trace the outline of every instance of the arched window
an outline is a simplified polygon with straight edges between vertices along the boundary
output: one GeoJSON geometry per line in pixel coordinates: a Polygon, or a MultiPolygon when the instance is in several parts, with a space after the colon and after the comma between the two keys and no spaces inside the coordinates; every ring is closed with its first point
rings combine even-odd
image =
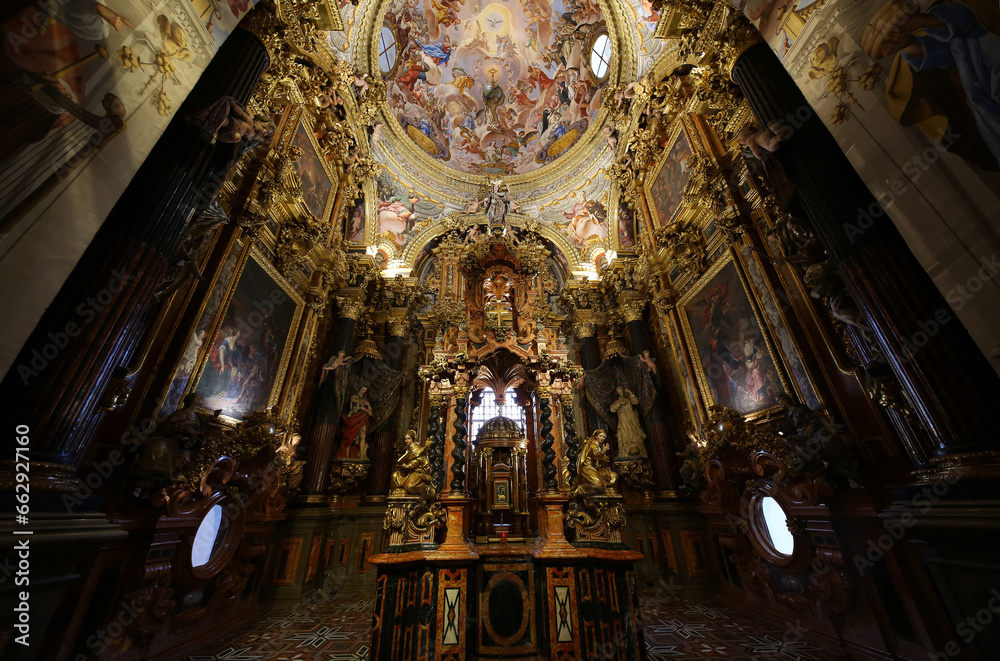
{"type": "Polygon", "coordinates": [[[594,41],[592,48],[590,64],[591,71],[594,77],[599,81],[604,81],[608,76],[610,69],[612,50],[612,46],[611,41],[607,32],[600,32],[594,41]]]}
{"type": "Polygon", "coordinates": [[[516,401],[515,389],[509,387],[505,393],[505,400],[502,406],[497,405],[493,388],[486,387],[482,390],[480,403],[471,409],[469,421],[469,440],[475,440],[482,425],[487,421],[498,416],[502,416],[515,421],[524,429],[525,423],[525,416],[523,408],[516,401]]]}
{"type": "Polygon", "coordinates": [[[378,48],[378,55],[379,67],[383,75],[389,75],[396,69],[398,58],[398,49],[396,36],[392,29],[387,25],[383,25],[380,32],[378,48]]]}

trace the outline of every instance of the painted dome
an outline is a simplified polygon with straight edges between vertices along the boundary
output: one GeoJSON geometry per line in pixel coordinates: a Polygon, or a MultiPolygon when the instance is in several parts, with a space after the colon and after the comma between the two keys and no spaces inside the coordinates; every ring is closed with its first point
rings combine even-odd
{"type": "Polygon", "coordinates": [[[594,72],[606,77],[613,50],[596,0],[478,0],[395,0],[390,4],[378,41],[379,66],[387,77],[388,104],[403,133],[423,152],[451,167],[467,173],[489,175],[529,173],[560,157],[576,144],[594,121],[600,107],[602,81],[594,72]]]}

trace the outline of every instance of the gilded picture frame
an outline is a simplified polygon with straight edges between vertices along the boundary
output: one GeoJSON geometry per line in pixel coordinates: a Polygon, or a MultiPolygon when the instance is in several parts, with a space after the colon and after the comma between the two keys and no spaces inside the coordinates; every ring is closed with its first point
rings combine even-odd
{"type": "Polygon", "coordinates": [[[331,164],[324,156],[315,135],[316,116],[312,112],[298,111],[298,117],[290,117],[285,134],[282,139],[285,144],[299,147],[303,153],[295,162],[294,169],[299,178],[302,192],[297,201],[300,213],[309,213],[326,223],[332,222],[333,208],[336,196],[336,188],[337,177],[331,164]]]}
{"type": "Polygon", "coordinates": [[[789,379],[786,366],[774,343],[771,329],[764,316],[742,265],[732,250],[728,249],[688,290],[678,303],[678,318],[694,377],[706,408],[714,405],[725,406],[753,419],[767,416],[781,409],[778,399],[781,394],[798,394],[789,379]]]}
{"type": "Polygon", "coordinates": [[[202,396],[203,411],[222,410],[221,419],[230,424],[240,422],[247,413],[272,407],[279,404],[289,364],[299,345],[298,331],[305,305],[302,297],[266,258],[257,246],[252,245],[245,254],[211,326],[211,331],[205,335],[196,371],[190,380],[184,394],[197,393],[202,396]]]}
{"type": "Polygon", "coordinates": [[[700,147],[697,136],[691,131],[685,119],[682,117],[677,119],[669,134],[667,145],[654,166],[646,175],[644,186],[644,195],[648,208],[649,232],[676,222],[683,213],[683,192],[690,176],[682,167],[682,163],[700,147]]]}

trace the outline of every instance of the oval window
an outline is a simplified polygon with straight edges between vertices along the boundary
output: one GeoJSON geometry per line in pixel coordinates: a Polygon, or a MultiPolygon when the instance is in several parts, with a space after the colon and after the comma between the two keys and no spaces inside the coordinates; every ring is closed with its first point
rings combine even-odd
{"type": "Polygon", "coordinates": [[[198,528],[192,546],[191,557],[192,567],[197,568],[204,566],[211,560],[221,536],[220,531],[223,513],[221,505],[216,504],[203,519],[198,528]]]}
{"type": "Polygon", "coordinates": [[[394,33],[388,26],[383,25],[380,33],[378,49],[378,59],[381,72],[385,75],[390,74],[396,66],[397,62],[397,41],[394,33]]]}
{"type": "Polygon", "coordinates": [[[594,42],[591,57],[591,70],[594,76],[599,80],[604,80],[607,76],[609,71],[611,58],[611,42],[608,34],[604,33],[599,35],[594,42]]]}
{"type": "Polygon", "coordinates": [[[794,548],[794,538],[788,528],[786,513],[777,501],[769,496],[765,496],[758,502],[758,527],[764,538],[775,553],[787,557],[792,555],[794,548]]]}

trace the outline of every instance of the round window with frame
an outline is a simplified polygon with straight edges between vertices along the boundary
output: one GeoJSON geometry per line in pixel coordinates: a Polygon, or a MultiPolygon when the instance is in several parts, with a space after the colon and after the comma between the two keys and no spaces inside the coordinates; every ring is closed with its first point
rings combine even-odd
{"type": "Polygon", "coordinates": [[[763,496],[757,501],[754,523],[758,530],[762,539],[773,553],[784,558],[790,558],[795,550],[795,539],[788,527],[788,517],[781,505],[772,496],[763,496]]]}
{"type": "Polygon", "coordinates": [[[387,21],[382,24],[376,48],[379,69],[384,77],[392,77],[397,69],[399,62],[399,55],[398,42],[394,26],[387,21]]]}
{"type": "Polygon", "coordinates": [[[612,53],[612,43],[606,26],[602,26],[594,32],[590,45],[590,72],[594,79],[599,83],[605,82],[608,78],[611,71],[612,53]]]}

